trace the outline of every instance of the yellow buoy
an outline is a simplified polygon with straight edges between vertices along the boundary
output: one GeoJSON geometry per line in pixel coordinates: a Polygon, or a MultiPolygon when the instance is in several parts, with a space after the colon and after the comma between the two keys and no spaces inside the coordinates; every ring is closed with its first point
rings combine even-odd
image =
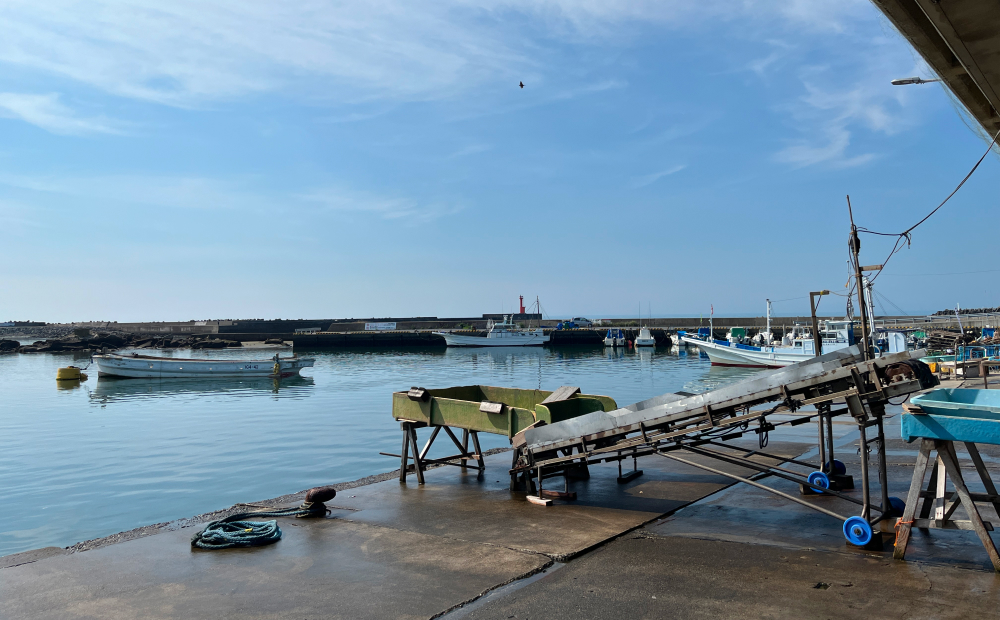
{"type": "Polygon", "coordinates": [[[87,375],[82,372],[80,368],[73,366],[61,368],[57,369],[57,374],[56,381],[81,381],[87,379],[87,375]]]}

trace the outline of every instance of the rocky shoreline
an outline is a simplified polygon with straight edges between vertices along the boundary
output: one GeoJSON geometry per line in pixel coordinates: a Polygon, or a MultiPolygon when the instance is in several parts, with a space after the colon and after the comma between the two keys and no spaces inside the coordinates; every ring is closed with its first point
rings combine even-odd
{"type": "Polygon", "coordinates": [[[85,328],[72,329],[67,327],[54,334],[52,328],[36,328],[29,330],[3,330],[0,334],[0,353],[78,352],[90,352],[111,351],[124,348],[141,349],[211,349],[242,348],[241,342],[205,335],[200,335],[184,337],[139,335],[130,333],[105,331],[95,332],[85,328]],[[37,337],[42,330],[47,331],[43,340],[34,341],[30,344],[23,344],[19,341],[37,337]]]}

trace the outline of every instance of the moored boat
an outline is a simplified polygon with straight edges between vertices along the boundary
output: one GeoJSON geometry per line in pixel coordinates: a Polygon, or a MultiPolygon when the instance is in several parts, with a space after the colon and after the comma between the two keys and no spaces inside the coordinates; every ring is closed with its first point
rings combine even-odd
{"type": "Polygon", "coordinates": [[[611,347],[625,347],[627,343],[624,333],[621,329],[609,329],[605,338],[604,339],[604,345],[611,347]]]}
{"type": "Polygon", "coordinates": [[[634,340],[634,344],[636,347],[645,346],[655,346],[656,342],[651,333],[649,327],[642,327],[638,335],[634,340]]]}
{"type": "Polygon", "coordinates": [[[169,358],[149,356],[134,353],[130,355],[107,354],[95,355],[93,359],[99,370],[99,376],[108,376],[128,378],[197,378],[220,377],[262,377],[283,378],[299,374],[302,368],[312,367],[315,361],[311,358],[285,357],[275,356],[269,359],[246,360],[236,359],[195,359],[169,358]]]}
{"type": "Polygon", "coordinates": [[[435,334],[443,336],[448,347],[503,347],[526,346],[540,346],[549,341],[549,336],[546,336],[541,328],[529,329],[524,329],[513,323],[511,315],[504,315],[504,320],[499,323],[494,323],[489,326],[489,331],[483,336],[464,334],[457,334],[450,332],[435,332],[435,334]]]}

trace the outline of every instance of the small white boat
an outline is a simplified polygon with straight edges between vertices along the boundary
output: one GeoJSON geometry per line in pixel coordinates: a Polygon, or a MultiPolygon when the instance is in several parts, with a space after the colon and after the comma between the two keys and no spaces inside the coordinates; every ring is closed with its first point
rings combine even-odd
{"type": "Polygon", "coordinates": [[[243,349],[263,350],[282,350],[291,351],[294,346],[294,342],[290,340],[286,341],[282,341],[278,339],[272,339],[274,340],[258,341],[244,341],[241,343],[243,349]]]}
{"type": "Polygon", "coordinates": [[[512,322],[512,315],[504,315],[503,322],[490,324],[488,333],[484,336],[478,336],[448,332],[433,332],[443,337],[448,347],[504,347],[527,346],[540,346],[549,341],[549,336],[546,336],[541,328],[529,329],[523,329],[512,322]]]}
{"type": "Polygon", "coordinates": [[[315,362],[313,358],[283,357],[275,356],[270,359],[247,360],[221,359],[189,359],[156,357],[137,354],[126,355],[110,354],[93,355],[93,359],[99,370],[99,376],[108,376],[132,378],[159,378],[262,377],[283,378],[298,374],[302,368],[312,367],[315,362]]]}
{"type": "Polygon", "coordinates": [[[625,336],[621,329],[609,329],[605,338],[604,339],[604,345],[611,347],[627,347],[627,342],[625,336]]]}
{"type": "Polygon", "coordinates": [[[648,327],[642,327],[638,335],[634,340],[634,344],[636,347],[645,346],[655,346],[656,342],[651,333],[648,327]]]}

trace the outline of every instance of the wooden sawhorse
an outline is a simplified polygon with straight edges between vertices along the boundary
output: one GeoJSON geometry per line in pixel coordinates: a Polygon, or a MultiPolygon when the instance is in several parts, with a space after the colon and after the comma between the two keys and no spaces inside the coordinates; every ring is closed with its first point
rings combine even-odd
{"type": "Polygon", "coordinates": [[[399,457],[401,461],[400,470],[400,481],[405,482],[409,466],[408,461],[411,457],[413,461],[413,466],[419,484],[424,484],[424,472],[428,464],[452,465],[467,468],[469,459],[477,462],[475,468],[479,470],[480,474],[485,471],[484,457],[480,445],[477,432],[464,429],[461,442],[449,426],[430,425],[421,422],[401,421],[403,437],[401,454],[379,453],[388,456],[399,457]],[[437,436],[442,428],[460,451],[457,455],[435,459],[427,458],[428,453],[437,436]],[[418,449],[416,428],[422,428],[431,426],[433,430],[423,449],[418,449]],[[469,441],[471,437],[474,452],[469,452],[469,441]]]}
{"type": "Polygon", "coordinates": [[[897,523],[898,529],[893,557],[903,560],[912,528],[930,528],[972,530],[976,532],[987,551],[996,571],[1000,573],[1000,556],[989,534],[994,528],[990,522],[984,522],[975,504],[976,501],[991,503],[1000,515],[1000,498],[974,442],[963,442],[988,493],[970,493],[963,479],[953,441],[922,438],[919,452],[915,466],[903,516],[897,523]],[[969,520],[953,520],[952,516],[960,505],[964,508],[969,520]],[[923,490],[923,481],[927,472],[933,465],[933,469],[927,487],[923,490]],[[946,480],[950,477],[955,491],[947,492],[946,480]],[[919,499],[923,499],[919,515],[915,518],[919,499]]]}

